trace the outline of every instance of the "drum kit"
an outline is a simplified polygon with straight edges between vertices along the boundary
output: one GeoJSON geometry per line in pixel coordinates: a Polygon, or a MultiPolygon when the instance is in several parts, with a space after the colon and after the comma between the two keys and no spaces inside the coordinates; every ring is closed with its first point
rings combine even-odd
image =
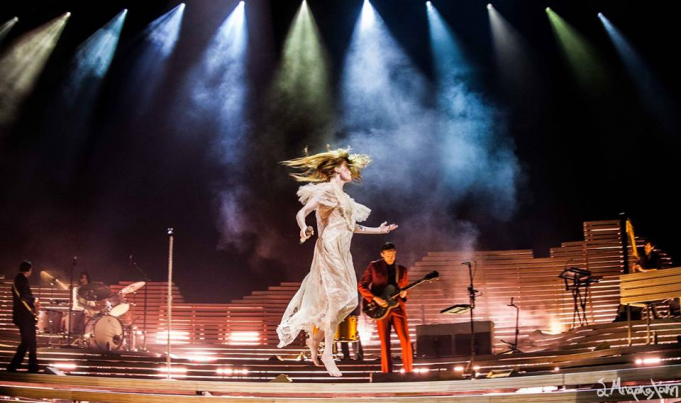
{"type": "Polygon", "coordinates": [[[64,335],[68,334],[75,340],[70,344],[83,348],[89,348],[106,352],[124,349],[129,351],[135,349],[135,343],[134,320],[130,321],[127,314],[132,304],[127,300],[130,296],[145,286],[146,282],[136,282],[125,287],[117,293],[112,293],[109,287],[100,282],[93,282],[78,288],[74,296],[78,300],[76,305],[83,308],[70,310],[71,318],[62,319],[70,313],[67,307],[55,307],[47,308],[40,312],[38,323],[38,332],[64,335]]]}

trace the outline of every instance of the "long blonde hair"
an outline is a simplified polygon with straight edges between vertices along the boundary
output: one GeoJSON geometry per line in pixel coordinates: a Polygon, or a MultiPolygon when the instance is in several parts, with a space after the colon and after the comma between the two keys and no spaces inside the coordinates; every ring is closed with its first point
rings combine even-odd
{"type": "Polygon", "coordinates": [[[351,172],[353,180],[361,180],[361,172],[371,161],[370,156],[363,154],[350,154],[351,148],[339,148],[332,151],[327,145],[327,151],[309,156],[307,148],[305,148],[305,156],[290,160],[282,161],[281,164],[299,170],[303,172],[290,174],[296,181],[303,182],[325,182],[330,180],[335,173],[335,168],[346,162],[347,166],[351,172]]]}

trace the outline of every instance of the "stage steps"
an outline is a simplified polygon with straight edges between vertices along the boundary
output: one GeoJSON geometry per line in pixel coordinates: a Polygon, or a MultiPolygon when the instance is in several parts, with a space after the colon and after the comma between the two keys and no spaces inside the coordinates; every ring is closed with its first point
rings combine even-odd
{"type": "MultiPolygon", "coordinates": [[[[595,275],[604,276],[600,282],[592,286],[587,305],[588,326],[606,324],[614,319],[619,299],[619,278],[623,260],[618,220],[586,222],[583,226],[584,241],[566,242],[551,250],[549,258],[535,258],[531,250],[429,252],[410,269],[410,280],[415,280],[433,270],[440,271],[440,281],[422,285],[410,292],[408,309],[412,341],[416,341],[416,326],[424,324],[468,322],[468,315],[457,316],[441,315],[439,311],[453,304],[467,303],[468,272],[460,262],[474,260],[478,263],[474,286],[481,292],[474,314],[476,320],[495,322],[494,349],[498,352],[507,348],[500,340],[513,341],[516,309],[507,306],[512,296],[520,309],[520,350],[527,351],[592,347],[603,336],[613,345],[622,345],[622,329],[608,330],[609,334],[571,332],[571,336],[565,336],[573,323],[573,300],[558,275],[569,265],[593,271],[595,275]]],[[[186,303],[178,287],[173,285],[173,322],[171,338],[175,346],[211,345],[234,352],[258,354],[268,348],[275,352],[278,342],[276,328],[289,301],[299,286],[299,282],[285,282],[223,304],[186,303]]],[[[142,345],[143,312],[147,313],[147,347],[161,350],[167,341],[166,282],[152,282],[130,297],[131,309],[121,320],[136,327],[137,345],[142,345]],[[144,292],[148,292],[148,305],[144,306],[144,292]]],[[[18,330],[11,323],[11,280],[0,281],[0,339],[13,343],[18,339],[18,330]]],[[[379,344],[373,322],[361,316],[359,322],[359,331],[366,359],[379,357],[379,344]]],[[[52,306],[65,306],[69,293],[36,284],[33,291],[52,306]]],[[[658,335],[661,342],[674,342],[677,331],[660,325],[658,335]]],[[[302,335],[286,351],[305,351],[302,335]]],[[[38,340],[44,347],[48,342],[59,343],[59,337],[41,335],[38,340]]],[[[110,287],[115,293],[132,282],[122,281],[110,287]]],[[[393,353],[400,355],[398,339],[393,337],[393,353]]],[[[634,343],[643,343],[638,323],[634,343]]]]}

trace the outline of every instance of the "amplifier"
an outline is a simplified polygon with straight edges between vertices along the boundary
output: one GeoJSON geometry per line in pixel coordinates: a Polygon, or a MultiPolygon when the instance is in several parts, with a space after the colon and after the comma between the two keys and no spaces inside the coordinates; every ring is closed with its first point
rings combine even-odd
{"type": "MultiPolygon", "coordinates": [[[[467,356],[471,354],[470,347],[471,340],[470,329],[470,322],[460,323],[423,325],[416,326],[416,356],[428,358],[467,356]]],[[[494,324],[492,321],[474,321],[475,333],[476,355],[488,355],[493,354],[494,324]]]]}

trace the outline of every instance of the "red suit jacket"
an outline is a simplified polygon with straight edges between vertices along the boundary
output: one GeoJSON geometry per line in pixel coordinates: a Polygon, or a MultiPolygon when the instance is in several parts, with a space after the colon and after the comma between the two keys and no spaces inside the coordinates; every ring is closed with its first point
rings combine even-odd
{"type": "MultiPolygon", "coordinates": [[[[359,291],[365,299],[369,302],[373,301],[374,295],[380,295],[384,289],[388,284],[388,277],[387,266],[384,260],[380,259],[369,264],[358,284],[359,291]]],[[[396,264],[396,280],[398,287],[402,288],[408,286],[408,276],[407,269],[403,266],[396,264]]],[[[399,297],[397,299],[400,307],[406,312],[405,305],[406,300],[399,297]]]]}

